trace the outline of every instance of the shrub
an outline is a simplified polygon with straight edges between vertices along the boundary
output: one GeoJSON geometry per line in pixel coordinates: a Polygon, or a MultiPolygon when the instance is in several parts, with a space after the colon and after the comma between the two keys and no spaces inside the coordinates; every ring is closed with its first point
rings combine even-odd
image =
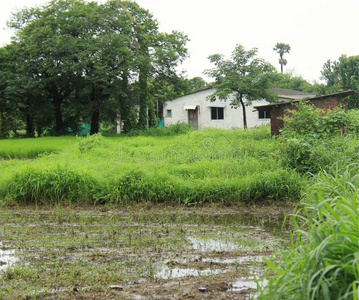
{"type": "Polygon", "coordinates": [[[313,106],[301,101],[296,110],[288,110],[289,116],[284,117],[284,125],[281,138],[282,143],[281,150],[283,163],[302,172],[316,173],[326,168],[343,157],[343,153],[350,152],[350,147],[356,147],[355,143],[350,143],[354,136],[344,137],[340,136],[341,131],[345,125],[350,132],[355,132],[357,120],[354,113],[346,114],[343,110],[339,108],[327,111],[313,107],[313,106]]]}
{"type": "Polygon", "coordinates": [[[30,203],[45,204],[63,202],[80,202],[87,201],[91,198],[90,196],[91,190],[94,184],[94,180],[86,174],[60,167],[51,169],[41,170],[28,168],[16,173],[8,180],[4,183],[2,192],[7,199],[15,200],[19,202],[30,203]]]}
{"type": "Polygon", "coordinates": [[[128,136],[168,136],[182,134],[187,133],[193,130],[193,127],[189,124],[183,122],[179,122],[179,123],[171,125],[164,127],[153,127],[149,128],[146,130],[133,130],[126,134],[128,136]]]}
{"type": "Polygon", "coordinates": [[[286,111],[287,115],[283,118],[284,122],[284,127],[282,131],[282,136],[287,139],[294,138],[300,136],[310,137],[318,139],[338,135],[344,126],[347,126],[351,124],[351,120],[346,112],[341,108],[337,108],[329,110],[325,110],[317,108],[305,101],[302,101],[296,104],[296,109],[286,111]]]}
{"type": "Polygon", "coordinates": [[[85,137],[78,137],[79,141],[78,146],[81,153],[82,151],[82,153],[90,150],[94,148],[94,147],[98,147],[103,142],[103,138],[101,133],[99,133],[92,135],[88,135],[85,137]]]}

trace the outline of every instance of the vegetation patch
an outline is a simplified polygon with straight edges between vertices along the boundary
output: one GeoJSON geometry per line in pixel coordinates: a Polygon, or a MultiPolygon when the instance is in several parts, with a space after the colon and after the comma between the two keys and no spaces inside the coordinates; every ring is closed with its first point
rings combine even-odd
{"type": "MultiPolygon", "coordinates": [[[[31,160],[22,160],[4,161],[0,166],[3,176],[0,180],[0,196],[8,201],[17,201],[31,203],[84,202],[91,203],[173,202],[191,205],[213,202],[231,203],[236,202],[256,202],[266,200],[299,200],[302,185],[300,174],[278,164],[277,149],[278,141],[270,137],[269,128],[264,127],[253,130],[235,130],[231,131],[212,129],[201,131],[187,131],[183,134],[166,136],[104,137],[99,134],[82,138],[66,138],[67,144],[62,144],[62,137],[58,146],[58,152],[50,155],[44,155],[31,160]]],[[[18,141],[23,144],[33,139],[23,139],[18,141]]],[[[27,143],[27,151],[31,152],[31,143],[27,143]]],[[[40,144],[46,138],[38,138],[40,144]]],[[[42,146],[46,150],[46,142],[42,146]]]]}

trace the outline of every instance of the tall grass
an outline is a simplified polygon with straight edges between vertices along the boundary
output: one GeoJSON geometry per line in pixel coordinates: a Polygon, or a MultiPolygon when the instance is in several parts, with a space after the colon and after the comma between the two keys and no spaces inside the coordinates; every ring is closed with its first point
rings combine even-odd
{"type": "Polygon", "coordinates": [[[64,202],[68,203],[75,202],[82,202],[90,200],[90,192],[94,182],[88,175],[67,168],[59,167],[51,167],[53,168],[38,170],[39,169],[27,168],[14,174],[11,179],[5,187],[3,192],[9,197],[23,203],[31,203],[44,204],[64,202]]]}
{"type": "Polygon", "coordinates": [[[226,202],[240,201],[255,202],[268,199],[279,200],[294,200],[299,198],[302,184],[300,177],[296,172],[284,169],[278,164],[277,150],[277,141],[271,138],[268,127],[245,131],[239,130],[229,131],[225,130],[209,129],[201,131],[188,131],[183,134],[167,136],[109,137],[102,137],[98,135],[73,140],[57,154],[42,156],[30,161],[8,161],[0,166],[3,176],[0,180],[0,196],[10,200],[31,202],[36,201],[47,202],[71,199],[71,201],[108,202],[139,202],[143,201],[184,203],[189,205],[215,201],[226,202]]]}
{"type": "Polygon", "coordinates": [[[316,179],[313,186],[301,205],[301,210],[291,218],[295,229],[290,250],[282,254],[282,261],[278,264],[274,261],[267,260],[268,265],[275,273],[266,289],[262,290],[261,299],[354,299],[359,299],[359,182],[358,178],[359,164],[355,164],[342,168],[337,167],[321,173],[316,179]]]}

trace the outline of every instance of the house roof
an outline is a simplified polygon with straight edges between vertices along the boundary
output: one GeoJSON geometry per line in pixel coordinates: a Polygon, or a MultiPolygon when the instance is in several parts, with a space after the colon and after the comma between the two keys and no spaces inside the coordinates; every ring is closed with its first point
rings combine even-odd
{"type": "Polygon", "coordinates": [[[304,98],[311,101],[314,100],[325,99],[323,98],[338,97],[343,98],[356,94],[356,92],[352,90],[346,90],[348,91],[344,91],[337,93],[325,95],[319,95],[307,98],[305,97],[303,97],[299,99],[293,99],[290,101],[285,101],[274,103],[267,104],[263,105],[254,106],[254,108],[262,108],[275,106],[288,104],[291,103],[296,103],[303,99],[304,98]]]}
{"type": "Polygon", "coordinates": [[[306,92],[288,89],[280,88],[271,88],[270,90],[278,94],[279,98],[282,98],[292,100],[307,98],[310,98],[316,96],[316,94],[312,93],[308,93],[306,92]]]}
{"type": "MultiPolygon", "coordinates": [[[[293,90],[281,88],[271,88],[270,90],[273,92],[277,93],[279,98],[285,101],[293,100],[298,99],[308,98],[316,96],[316,94],[293,90]]],[[[184,97],[198,93],[210,90],[215,90],[215,88],[210,86],[206,88],[199,90],[183,95],[171,100],[166,100],[168,101],[172,101],[184,97]]]]}

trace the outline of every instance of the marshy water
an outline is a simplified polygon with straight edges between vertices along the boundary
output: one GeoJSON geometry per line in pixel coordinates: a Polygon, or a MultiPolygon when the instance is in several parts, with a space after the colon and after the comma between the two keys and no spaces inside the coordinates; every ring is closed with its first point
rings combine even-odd
{"type": "Polygon", "coordinates": [[[19,262],[20,258],[19,257],[14,249],[8,249],[4,248],[1,241],[0,242],[0,274],[6,270],[8,268],[12,266],[16,263],[19,262]]]}
{"type": "MultiPolygon", "coordinates": [[[[247,299],[256,293],[257,283],[265,274],[266,268],[263,258],[267,258],[286,243],[288,232],[282,228],[283,216],[290,212],[291,206],[278,208],[272,207],[202,207],[196,208],[135,206],[124,208],[107,207],[75,208],[57,206],[50,208],[37,208],[3,209],[0,214],[2,244],[0,248],[0,274],[2,281],[2,298],[9,299],[36,295],[42,298],[72,299],[81,296],[136,299],[169,299],[169,295],[174,298],[223,299],[247,299]]],[[[262,280],[259,284],[265,285],[267,280],[262,280]]]]}

